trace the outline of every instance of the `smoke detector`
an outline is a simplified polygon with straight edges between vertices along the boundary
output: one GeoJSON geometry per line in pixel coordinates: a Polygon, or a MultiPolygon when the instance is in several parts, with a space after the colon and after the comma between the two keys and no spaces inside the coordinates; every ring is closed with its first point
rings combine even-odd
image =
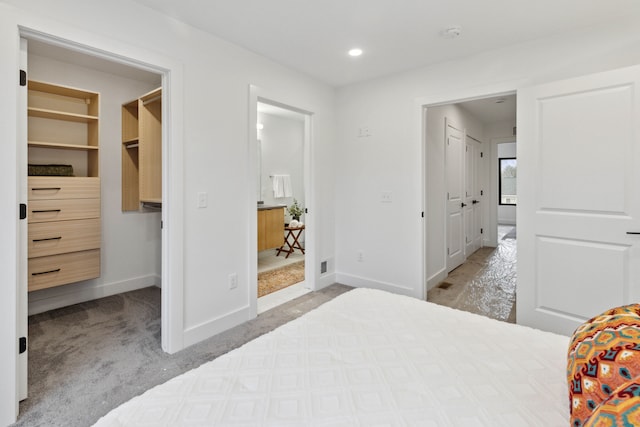
{"type": "Polygon", "coordinates": [[[461,27],[459,26],[451,26],[442,30],[440,34],[442,38],[450,39],[454,39],[460,36],[461,34],[461,27]]]}

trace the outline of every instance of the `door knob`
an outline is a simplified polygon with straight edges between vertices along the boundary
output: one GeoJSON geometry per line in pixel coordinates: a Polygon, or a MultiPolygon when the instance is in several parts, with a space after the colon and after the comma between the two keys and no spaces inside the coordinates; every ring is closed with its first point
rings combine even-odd
{"type": "Polygon", "coordinates": [[[476,204],[480,202],[478,200],[474,200],[473,199],[472,204],[476,204]]]}
{"type": "Polygon", "coordinates": [[[461,203],[461,207],[463,208],[467,206],[467,204],[463,203],[461,203]]]}

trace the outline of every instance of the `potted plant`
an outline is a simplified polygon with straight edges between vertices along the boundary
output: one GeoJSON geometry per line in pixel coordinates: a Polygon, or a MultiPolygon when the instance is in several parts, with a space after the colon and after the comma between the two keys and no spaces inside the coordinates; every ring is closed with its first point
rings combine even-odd
{"type": "Polygon", "coordinates": [[[287,211],[289,215],[290,215],[292,219],[299,221],[301,216],[304,212],[303,208],[299,205],[298,201],[294,198],[293,200],[293,204],[287,208],[287,211]]]}

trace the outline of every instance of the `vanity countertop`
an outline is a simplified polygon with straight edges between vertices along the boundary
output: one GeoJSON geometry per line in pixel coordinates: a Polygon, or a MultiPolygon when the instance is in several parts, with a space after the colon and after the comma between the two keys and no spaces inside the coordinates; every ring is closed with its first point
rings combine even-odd
{"type": "Polygon", "coordinates": [[[270,205],[258,204],[257,207],[258,210],[264,210],[279,209],[284,208],[287,206],[285,205],[270,205]]]}

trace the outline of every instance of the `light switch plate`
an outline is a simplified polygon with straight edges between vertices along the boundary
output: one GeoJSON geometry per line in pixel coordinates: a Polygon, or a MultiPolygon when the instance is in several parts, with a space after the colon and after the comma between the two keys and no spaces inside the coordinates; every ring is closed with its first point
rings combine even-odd
{"type": "Polygon", "coordinates": [[[206,208],[208,204],[208,194],[205,192],[198,192],[197,195],[197,207],[200,208],[206,208]]]}

